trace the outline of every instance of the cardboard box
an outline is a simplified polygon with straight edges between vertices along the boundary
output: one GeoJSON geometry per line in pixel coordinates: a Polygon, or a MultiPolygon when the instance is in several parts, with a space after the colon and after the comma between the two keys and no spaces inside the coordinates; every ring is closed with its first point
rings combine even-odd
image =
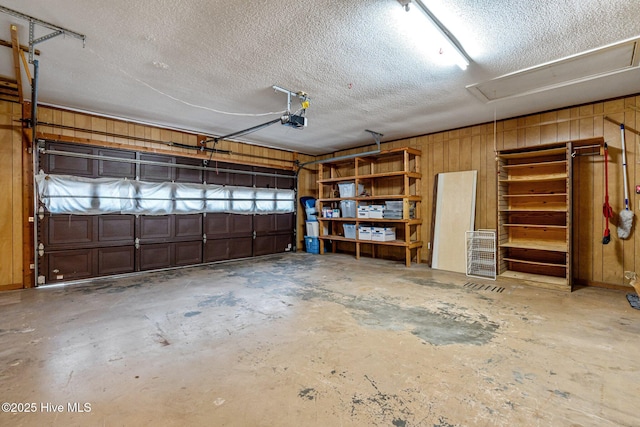
{"type": "Polygon", "coordinates": [[[369,218],[369,206],[365,206],[359,206],[357,212],[357,217],[360,218],[369,218]]]}
{"type": "Polygon", "coordinates": [[[372,241],[391,241],[396,240],[396,231],[395,227],[373,227],[372,232],[372,241]]]}
{"type": "Polygon", "coordinates": [[[373,205],[369,206],[369,218],[382,219],[384,215],[384,205],[373,205]]]}
{"type": "Polygon", "coordinates": [[[361,240],[372,240],[372,227],[368,226],[359,226],[358,229],[358,239],[361,240]]]}

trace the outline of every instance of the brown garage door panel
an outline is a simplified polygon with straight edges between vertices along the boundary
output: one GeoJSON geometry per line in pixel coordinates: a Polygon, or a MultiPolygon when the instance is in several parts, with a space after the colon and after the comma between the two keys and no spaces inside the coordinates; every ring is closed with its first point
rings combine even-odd
{"type": "Polygon", "coordinates": [[[204,221],[204,231],[208,239],[216,238],[237,237],[243,237],[252,236],[253,232],[253,215],[228,214],[224,213],[215,213],[213,214],[207,214],[204,221]]]}
{"type": "Polygon", "coordinates": [[[94,250],[90,249],[79,249],[75,250],[61,251],[45,253],[45,263],[46,279],[48,283],[53,282],[81,279],[95,276],[94,255],[94,250]]]}
{"type": "MultiPolygon", "coordinates": [[[[169,182],[174,180],[174,167],[168,167],[156,165],[140,164],[140,181],[165,182],[169,182]]],[[[140,154],[140,160],[172,164],[175,163],[175,158],[161,155],[147,154],[140,154]]]]}
{"type": "MultiPolygon", "coordinates": [[[[293,176],[291,178],[277,177],[276,180],[276,185],[278,189],[295,189],[295,180],[293,176]]],[[[284,173],[281,171],[278,173],[283,174],[287,174],[286,172],[284,173]]]]}
{"type": "Polygon", "coordinates": [[[97,271],[97,275],[105,275],[129,273],[135,271],[135,250],[133,246],[127,246],[121,247],[100,248],[96,249],[98,262],[97,271]]]}
{"type": "Polygon", "coordinates": [[[98,242],[121,242],[124,244],[133,244],[135,238],[134,234],[135,216],[131,215],[101,215],[97,217],[98,225],[98,242]]]}
{"type": "MultiPolygon", "coordinates": [[[[196,183],[202,183],[203,171],[198,169],[176,168],[175,173],[175,182],[196,183]]],[[[178,158],[176,161],[177,164],[195,166],[202,167],[203,165],[201,160],[198,160],[186,158],[178,158]]]]}
{"type": "Polygon", "coordinates": [[[212,262],[226,260],[230,259],[229,252],[229,243],[231,239],[217,239],[213,240],[207,240],[204,246],[204,262],[212,262]]]}
{"type": "Polygon", "coordinates": [[[272,232],[275,231],[276,223],[276,214],[267,214],[265,215],[255,215],[253,220],[254,226],[254,230],[259,234],[264,234],[268,232],[272,232]]]}
{"type": "Polygon", "coordinates": [[[282,214],[276,214],[276,223],[275,230],[279,233],[284,233],[288,232],[291,233],[294,228],[293,224],[294,224],[294,213],[284,213],[282,214]]]}
{"type": "MultiPolygon", "coordinates": [[[[253,187],[254,183],[254,177],[252,174],[242,173],[230,173],[230,184],[236,186],[253,187]]],[[[252,171],[254,167],[242,165],[233,165],[232,169],[243,171],[252,171]]]]}
{"type": "Polygon", "coordinates": [[[235,238],[229,240],[229,259],[234,259],[238,258],[251,257],[252,255],[253,237],[247,237],[245,238],[235,238]]]}
{"type": "MultiPolygon", "coordinates": [[[[136,175],[136,165],[131,163],[98,159],[98,176],[101,177],[126,178],[135,179],[136,175]]],[[[136,153],[132,151],[128,151],[109,149],[97,149],[97,154],[100,156],[134,160],[136,156],[136,153]]]]}
{"type": "MultiPolygon", "coordinates": [[[[87,177],[95,177],[94,167],[95,161],[91,159],[58,155],[41,156],[41,165],[46,173],[54,174],[71,175],[87,177]]],[[[95,150],[91,147],[68,144],[49,142],[45,147],[50,150],[61,151],[83,154],[93,155],[95,150]]]]}
{"type": "Polygon", "coordinates": [[[294,216],[293,213],[287,213],[283,214],[278,214],[256,215],[254,218],[254,228],[257,234],[278,234],[289,233],[293,231],[293,220],[294,216]]]}
{"type": "Polygon", "coordinates": [[[61,215],[47,215],[43,222],[43,238],[45,246],[62,246],[60,247],[75,245],[90,244],[94,239],[94,224],[95,216],[61,215]]]}
{"type": "MultiPolygon", "coordinates": [[[[276,188],[276,176],[271,176],[255,175],[255,186],[258,188],[276,188]]],[[[255,167],[254,171],[261,173],[267,173],[272,174],[276,172],[274,169],[267,168],[255,167]]]]}
{"type": "Polygon", "coordinates": [[[207,184],[226,185],[230,185],[231,183],[229,173],[227,172],[220,171],[220,169],[231,169],[233,166],[227,163],[213,161],[208,164],[209,169],[204,172],[205,181],[207,184]]]}
{"type": "Polygon", "coordinates": [[[203,250],[201,241],[195,241],[193,242],[181,242],[175,243],[175,260],[174,264],[177,266],[189,265],[202,263],[202,254],[203,250]]]}
{"type": "Polygon", "coordinates": [[[201,239],[203,232],[202,219],[202,215],[198,214],[194,215],[174,215],[175,227],[175,238],[196,238],[201,239]]]}
{"type": "Polygon", "coordinates": [[[139,223],[138,232],[138,236],[141,242],[157,240],[166,240],[171,238],[173,234],[173,223],[172,216],[168,215],[162,216],[140,216],[138,219],[139,223]]]}
{"type": "Polygon", "coordinates": [[[289,234],[283,234],[275,236],[276,243],[275,248],[275,253],[279,253],[289,251],[291,251],[293,244],[293,234],[291,233],[289,234]]]}
{"type": "Polygon", "coordinates": [[[172,266],[172,263],[174,244],[163,244],[157,244],[141,245],[138,251],[139,261],[139,268],[141,271],[146,270],[166,268],[172,266]]]}
{"type": "Polygon", "coordinates": [[[254,246],[253,250],[254,256],[259,256],[264,255],[271,254],[276,252],[276,244],[275,246],[276,241],[274,236],[257,236],[254,241],[254,246]]]}

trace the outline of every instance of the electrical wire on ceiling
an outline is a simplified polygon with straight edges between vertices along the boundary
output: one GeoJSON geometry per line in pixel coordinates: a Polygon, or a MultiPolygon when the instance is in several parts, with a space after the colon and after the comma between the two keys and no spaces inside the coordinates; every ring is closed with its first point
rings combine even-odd
{"type": "Polygon", "coordinates": [[[158,89],[146,82],[134,76],[125,70],[110,62],[105,58],[90,48],[86,49],[106,64],[110,65],[117,70],[131,79],[155,92],[172,100],[188,106],[190,107],[204,110],[219,114],[235,116],[250,117],[257,117],[273,115],[280,115],[286,113],[286,110],[261,113],[246,113],[230,112],[219,110],[213,108],[192,103],[176,97],[158,89]]]}

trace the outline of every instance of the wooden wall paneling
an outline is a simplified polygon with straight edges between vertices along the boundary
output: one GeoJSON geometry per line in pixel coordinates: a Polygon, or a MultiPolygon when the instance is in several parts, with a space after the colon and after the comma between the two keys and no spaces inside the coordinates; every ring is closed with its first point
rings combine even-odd
{"type": "Polygon", "coordinates": [[[540,128],[540,144],[546,144],[556,142],[558,142],[557,135],[558,131],[557,116],[557,112],[552,112],[542,113],[540,119],[541,123],[540,128]]]}
{"type": "MultiPolygon", "coordinates": [[[[627,169],[628,183],[629,205],[630,210],[634,213],[634,221],[629,238],[623,241],[623,253],[622,272],[624,276],[624,271],[635,271],[636,248],[634,248],[634,235],[638,234],[638,225],[639,221],[640,207],[636,201],[635,189],[635,185],[640,185],[640,181],[635,181],[636,171],[637,165],[635,151],[637,134],[625,129],[625,140],[627,169]]],[[[629,106],[635,107],[635,97],[624,99],[625,103],[624,123],[627,128],[638,129],[636,121],[636,111],[629,106]]],[[[621,284],[626,284],[623,278],[621,284]]]]}
{"type": "MultiPolygon", "coordinates": [[[[78,113],[74,115],[74,127],[81,129],[91,129],[91,117],[87,115],[78,113]]],[[[88,131],[84,131],[76,130],[73,136],[77,138],[86,139],[92,139],[95,135],[88,131]]]]}
{"type": "Polygon", "coordinates": [[[107,137],[103,134],[107,132],[107,120],[103,118],[99,117],[91,116],[91,130],[98,133],[92,133],[90,139],[98,141],[107,141],[107,137]]]}
{"type": "Polygon", "coordinates": [[[540,145],[541,141],[541,130],[540,126],[541,118],[540,114],[536,114],[531,116],[527,116],[525,119],[525,146],[531,146],[540,145]]]}
{"type": "MultiPolygon", "coordinates": [[[[105,120],[105,124],[106,132],[112,135],[115,134],[114,127],[115,129],[115,121],[110,119],[109,120],[105,120]]],[[[115,143],[115,137],[113,136],[106,136],[105,138],[106,142],[113,144],[115,143]]]]}
{"type": "MultiPolygon", "coordinates": [[[[75,113],[67,111],[63,111],[61,118],[62,119],[61,124],[66,127],[75,127],[75,113]]],[[[75,135],[75,131],[67,128],[63,128],[58,131],[61,135],[65,136],[74,137],[75,135]]]]}
{"type": "Polygon", "coordinates": [[[460,140],[459,151],[459,170],[472,170],[472,151],[471,146],[472,136],[465,136],[460,140]]]}
{"type": "Polygon", "coordinates": [[[593,273],[595,260],[593,256],[594,243],[599,239],[601,243],[603,233],[601,221],[594,221],[594,218],[602,217],[602,203],[597,202],[601,199],[595,198],[594,182],[593,163],[602,160],[595,157],[579,157],[574,160],[573,205],[574,221],[573,270],[577,279],[584,281],[591,281],[596,280],[593,273]]]}
{"type": "MultiPolygon", "coordinates": [[[[497,174],[496,151],[491,150],[487,153],[486,164],[486,184],[485,188],[486,194],[486,213],[484,225],[481,227],[487,229],[496,229],[497,223],[496,213],[497,209],[497,195],[496,191],[497,181],[497,174]]],[[[488,135],[486,137],[488,146],[494,147],[493,137],[488,135]]]]}
{"type": "MultiPolygon", "coordinates": [[[[600,282],[621,285],[623,281],[623,242],[617,237],[617,216],[624,204],[622,177],[622,163],[620,129],[614,123],[606,122],[604,129],[604,137],[609,147],[609,187],[610,203],[614,213],[614,225],[611,229],[611,242],[603,247],[594,249],[594,255],[596,262],[602,265],[602,278],[600,282]]],[[[598,194],[604,194],[604,179],[596,180],[594,186],[596,194],[594,198],[602,201],[604,197],[598,194]]],[[[624,121],[624,112],[608,114],[608,116],[620,122],[624,121]]],[[[595,176],[604,176],[602,161],[600,165],[596,164],[594,168],[595,176]]]]}
{"type": "MultiPolygon", "coordinates": [[[[473,136],[471,140],[472,148],[472,165],[471,170],[481,171],[479,170],[483,169],[482,149],[483,151],[482,137],[480,136],[473,136]]],[[[480,207],[477,207],[475,215],[475,223],[478,227],[482,222],[482,215],[480,207]]],[[[480,196],[477,196],[476,203],[480,198],[480,196]]]]}
{"type": "Polygon", "coordinates": [[[460,167],[460,142],[458,138],[449,140],[448,145],[448,152],[449,156],[448,163],[448,171],[457,171],[461,170],[460,167]]]}
{"type": "Polygon", "coordinates": [[[503,132],[503,149],[510,149],[518,147],[518,142],[517,121],[513,119],[509,120],[503,122],[504,131],[503,132]]]}
{"type": "Polygon", "coordinates": [[[3,261],[0,265],[0,289],[15,289],[21,281],[21,275],[15,276],[16,266],[22,267],[22,256],[16,256],[15,250],[22,248],[22,229],[21,225],[22,209],[17,210],[18,218],[13,210],[13,204],[16,199],[16,193],[22,197],[21,179],[13,176],[18,175],[23,162],[17,160],[16,145],[21,148],[21,144],[17,144],[16,137],[20,135],[20,129],[15,126],[14,120],[19,119],[15,115],[15,110],[12,102],[0,101],[0,145],[0,182],[5,190],[0,193],[0,255],[3,261]]]}
{"type": "MultiPolygon", "coordinates": [[[[640,196],[633,191],[636,185],[640,185],[640,136],[634,134],[629,145],[633,147],[634,153],[634,158],[635,180],[633,177],[634,175],[629,175],[630,179],[633,183],[632,191],[633,207],[635,214],[635,220],[633,232],[634,238],[635,259],[634,264],[630,270],[635,272],[640,275],[640,233],[639,229],[640,225],[640,196]]],[[[637,96],[633,98],[634,100],[636,130],[640,125],[640,111],[637,110],[640,108],[640,96],[637,96]]]]}
{"type": "MultiPolygon", "coordinates": [[[[38,111],[38,121],[44,123],[51,123],[54,121],[53,116],[53,110],[47,109],[43,109],[38,111]]],[[[39,125],[39,129],[41,132],[54,133],[54,127],[47,125],[39,125]]]]}

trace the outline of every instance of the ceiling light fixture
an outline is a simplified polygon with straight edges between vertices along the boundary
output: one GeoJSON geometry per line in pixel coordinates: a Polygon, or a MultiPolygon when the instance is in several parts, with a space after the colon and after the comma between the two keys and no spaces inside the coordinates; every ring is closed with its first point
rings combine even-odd
{"type": "Polygon", "coordinates": [[[411,3],[415,4],[422,13],[432,25],[443,37],[446,42],[450,45],[452,53],[454,54],[454,58],[452,58],[456,64],[464,71],[470,63],[471,60],[460,43],[456,38],[437,18],[427,7],[421,0],[396,0],[404,7],[405,11],[409,12],[411,3]]]}

